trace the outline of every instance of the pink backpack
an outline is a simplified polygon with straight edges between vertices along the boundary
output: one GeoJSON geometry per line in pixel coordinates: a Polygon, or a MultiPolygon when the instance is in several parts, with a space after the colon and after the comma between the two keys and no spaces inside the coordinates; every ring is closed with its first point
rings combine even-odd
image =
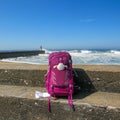
{"type": "Polygon", "coordinates": [[[73,108],[72,95],[74,91],[74,84],[72,72],[72,60],[70,54],[67,52],[54,52],[49,55],[49,67],[46,77],[46,88],[48,92],[50,95],[50,97],[48,99],[48,109],[50,112],[50,99],[51,95],[52,97],[63,96],[68,96],[68,104],[71,108],[72,106],[73,108]]]}

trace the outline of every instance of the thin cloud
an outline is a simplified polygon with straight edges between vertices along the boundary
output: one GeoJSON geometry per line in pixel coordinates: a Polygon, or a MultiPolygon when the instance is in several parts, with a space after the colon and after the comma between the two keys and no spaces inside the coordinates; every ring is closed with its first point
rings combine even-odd
{"type": "Polygon", "coordinates": [[[80,22],[88,23],[95,22],[97,20],[95,19],[80,19],[80,22]]]}

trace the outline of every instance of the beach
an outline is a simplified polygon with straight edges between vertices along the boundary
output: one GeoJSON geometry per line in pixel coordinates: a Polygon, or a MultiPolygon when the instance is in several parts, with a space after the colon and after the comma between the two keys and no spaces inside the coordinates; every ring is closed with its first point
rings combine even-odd
{"type": "MultiPolygon", "coordinates": [[[[19,63],[13,62],[6,62],[0,61],[0,69],[32,69],[43,70],[47,70],[48,69],[48,65],[34,64],[19,63]]],[[[120,65],[73,65],[73,68],[80,68],[85,70],[96,71],[107,71],[116,72],[120,72],[120,65]]]]}

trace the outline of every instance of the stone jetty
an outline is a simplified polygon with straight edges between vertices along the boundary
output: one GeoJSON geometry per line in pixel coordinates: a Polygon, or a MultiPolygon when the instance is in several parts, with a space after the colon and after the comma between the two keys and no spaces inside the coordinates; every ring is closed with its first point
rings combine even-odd
{"type": "Polygon", "coordinates": [[[12,51],[4,52],[0,52],[0,59],[7,58],[20,57],[31,56],[40,54],[44,54],[46,52],[43,50],[27,50],[29,51],[25,50],[27,51],[12,51]]]}

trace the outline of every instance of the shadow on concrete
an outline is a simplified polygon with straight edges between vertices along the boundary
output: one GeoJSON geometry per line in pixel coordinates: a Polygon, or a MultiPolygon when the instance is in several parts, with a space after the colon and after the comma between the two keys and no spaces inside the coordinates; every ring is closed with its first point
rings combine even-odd
{"type": "MultiPolygon", "coordinates": [[[[74,68],[73,71],[73,77],[74,75],[73,79],[74,77],[75,86],[75,90],[73,95],[73,99],[80,99],[84,98],[97,91],[91,81],[84,69],[76,68],[74,68]]],[[[64,97],[65,96],[61,97],[62,96],[56,98],[61,98],[66,99],[67,97],[66,96],[64,97]]]]}
{"type": "Polygon", "coordinates": [[[89,95],[95,92],[96,90],[90,79],[84,69],[76,68],[74,68],[73,71],[74,78],[76,90],[75,88],[75,94],[73,96],[74,99],[80,99],[84,98],[89,95]]]}

